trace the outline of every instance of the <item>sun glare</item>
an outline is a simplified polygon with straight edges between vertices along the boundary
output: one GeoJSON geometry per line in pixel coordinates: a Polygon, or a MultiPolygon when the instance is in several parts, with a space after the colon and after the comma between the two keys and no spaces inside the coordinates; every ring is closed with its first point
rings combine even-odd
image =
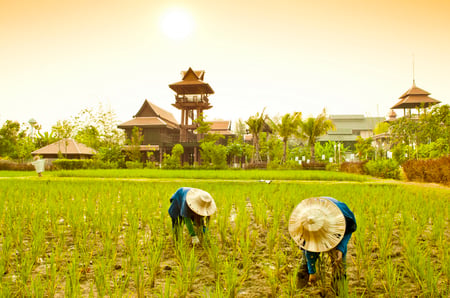
{"type": "Polygon", "coordinates": [[[184,10],[180,9],[173,9],[168,11],[162,16],[160,25],[162,31],[168,38],[176,40],[181,40],[186,38],[191,35],[193,30],[194,24],[193,20],[189,13],[184,10]]]}

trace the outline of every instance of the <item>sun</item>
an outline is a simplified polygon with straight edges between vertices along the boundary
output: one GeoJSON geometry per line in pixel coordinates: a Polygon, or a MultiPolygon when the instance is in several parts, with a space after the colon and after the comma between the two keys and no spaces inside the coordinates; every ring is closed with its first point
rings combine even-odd
{"type": "Polygon", "coordinates": [[[160,24],[161,29],[165,36],[171,39],[176,40],[181,40],[185,39],[192,34],[194,26],[193,20],[190,14],[186,11],[182,9],[178,8],[176,9],[172,9],[168,11],[162,16],[160,24]]]}

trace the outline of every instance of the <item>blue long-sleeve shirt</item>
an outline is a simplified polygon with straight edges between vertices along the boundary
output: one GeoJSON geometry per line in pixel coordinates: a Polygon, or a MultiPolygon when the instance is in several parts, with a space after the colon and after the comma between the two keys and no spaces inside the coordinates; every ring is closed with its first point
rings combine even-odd
{"type": "MultiPolygon", "coordinates": [[[[347,246],[352,234],[357,228],[356,219],[353,213],[346,204],[335,199],[330,197],[321,197],[327,199],[332,202],[340,209],[344,216],[346,223],[346,228],[343,239],[339,243],[335,248],[342,252],[344,262],[347,252],[347,246]]],[[[316,272],[315,265],[316,261],[320,254],[319,252],[312,252],[303,250],[307,263],[308,269],[308,274],[313,274],[316,272]]]]}
{"type": "MultiPolygon", "coordinates": [[[[170,199],[171,204],[169,208],[168,212],[172,219],[173,224],[181,224],[183,220],[186,224],[186,225],[191,236],[195,236],[196,235],[195,231],[193,227],[193,222],[196,217],[200,217],[190,209],[186,201],[187,194],[191,188],[187,187],[181,187],[174,193],[170,199]]],[[[203,219],[198,221],[202,223],[203,228],[203,232],[207,231],[203,219]]]]}

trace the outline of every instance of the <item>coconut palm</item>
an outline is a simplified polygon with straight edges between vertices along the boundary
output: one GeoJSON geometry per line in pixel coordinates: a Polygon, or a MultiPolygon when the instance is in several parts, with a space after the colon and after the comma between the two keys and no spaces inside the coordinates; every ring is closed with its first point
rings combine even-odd
{"type": "Polygon", "coordinates": [[[271,120],[272,127],[277,134],[282,138],[283,144],[283,155],[282,162],[284,163],[286,162],[287,148],[287,144],[288,140],[292,135],[296,134],[301,124],[301,112],[294,112],[291,114],[286,114],[282,117],[280,121],[275,122],[271,120]]]}
{"type": "Polygon", "coordinates": [[[259,153],[259,136],[263,129],[265,124],[264,118],[264,108],[260,115],[258,112],[256,115],[252,116],[246,121],[245,122],[247,125],[252,136],[253,141],[253,145],[255,149],[252,162],[257,162],[261,161],[261,159],[259,153]]]}
{"type": "Polygon", "coordinates": [[[300,126],[301,128],[300,136],[304,139],[308,141],[308,146],[310,146],[311,154],[311,161],[315,161],[315,145],[317,138],[326,133],[329,129],[335,130],[335,126],[331,120],[327,119],[325,108],[322,113],[315,118],[311,117],[302,122],[300,126]]]}

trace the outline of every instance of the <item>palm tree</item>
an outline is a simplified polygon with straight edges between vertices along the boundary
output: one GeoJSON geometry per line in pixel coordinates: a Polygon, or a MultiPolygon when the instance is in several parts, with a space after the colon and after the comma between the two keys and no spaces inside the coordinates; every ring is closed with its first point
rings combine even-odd
{"type": "Polygon", "coordinates": [[[255,116],[248,117],[250,118],[244,123],[246,123],[253,138],[253,145],[255,149],[255,151],[252,162],[256,161],[257,162],[261,161],[261,159],[259,153],[259,136],[262,131],[264,127],[265,122],[264,119],[264,113],[265,107],[260,115],[258,112],[255,116]]]}
{"type": "Polygon", "coordinates": [[[307,140],[310,147],[311,153],[311,161],[315,161],[315,145],[317,138],[326,133],[329,129],[335,130],[335,126],[331,120],[327,119],[325,108],[322,113],[315,118],[310,117],[303,122],[301,122],[301,137],[307,140]]]}
{"type": "Polygon", "coordinates": [[[283,148],[283,157],[282,162],[284,163],[286,162],[287,148],[287,143],[289,138],[293,135],[297,133],[302,121],[301,118],[301,112],[294,112],[291,114],[286,114],[282,117],[280,121],[275,122],[271,120],[272,127],[282,139],[284,145],[283,148]]]}

